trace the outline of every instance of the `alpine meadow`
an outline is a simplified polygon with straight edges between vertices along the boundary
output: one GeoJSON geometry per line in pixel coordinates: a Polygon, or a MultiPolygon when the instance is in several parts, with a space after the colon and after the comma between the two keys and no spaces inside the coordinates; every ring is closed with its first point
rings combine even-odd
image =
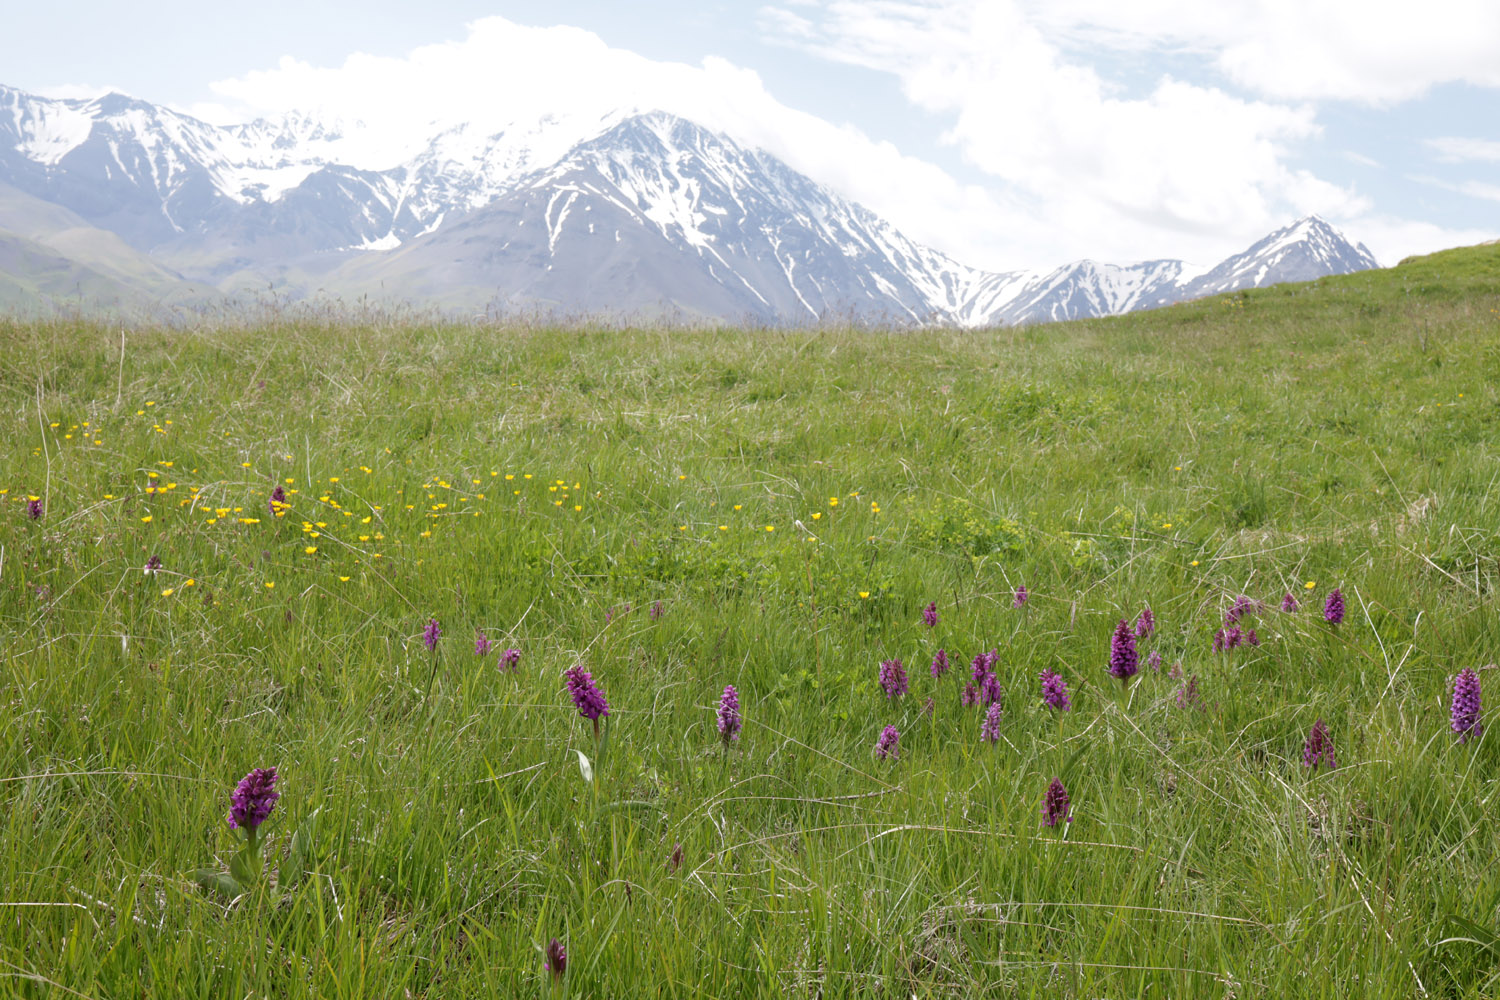
{"type": "Polygon", "coordinates": [[[0,995],[20,997],[1485,997],[1500,991],[1500,740],[1492,709],[1500,697],[1500,245],[1414,257],[1399,266],[1212,297],[1113,318],[983,330],[761,329],[464,324],[286,309],[250,322],[141,326],[90,319],[0,319],[0,995]]]}

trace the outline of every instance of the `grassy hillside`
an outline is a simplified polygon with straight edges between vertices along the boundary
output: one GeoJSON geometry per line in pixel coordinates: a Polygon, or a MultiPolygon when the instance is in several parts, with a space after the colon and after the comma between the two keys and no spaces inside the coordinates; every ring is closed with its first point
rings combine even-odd
{"type": "Polygon", "coordinates": [[[89,996],[1486,996],[1500,983],[1499,726],[1463,743],[1449,727],[1452,677],[1473,666],[1490,707],[1500,699],[1500,332],[1500,247],[1411,260],[1398,268],[1203,301],[1113,320],[977,333],[610,331],[269,321],[252,329],[156,331],[0,321],[0,887],[0,994],[89,996]],[[236,780],[275,765],[281,797],[261,830],[267,868],[235,899],[197,887],[195,869],[227,870],[242,845],[225,821],[236,780]],[[1112,631],[1149,605],[1158,621],[1129,686],[1108,674],[1112,631]],[[1003,698],[997,741],[981,740],[985,708],[962,704],[972,658],[991,649],[1003,698]],[[574,710],[562,673],[578,663],[592,673],[611,706],[600,734],[574,710]],[[1260,644],[1215,653],[1213,639],[1241,595],[1260,644]],[[725,684],[737,687],[744,730],[726,747],[714,720],[725,684]],[[1071,797],[1072,823],[1042,826],[1044,795],[1057,777],[1071,797]],[[1304,766],[1304,741],[1324,719],[1338,766],[1304,766]],[[1042,705],[1040,671],[1062,675],[1072,710],[1042,705]],[[542,951],[554,937],[567,948],[566,974],[551,986],[542,951]],[[882,693],[881,661],[901,659],[910,691],[882,693]],[[1336,586],[1347,600],[1341,625],[1324,622],[1323,599],[1336,586]],[[899,730],[899,757],[874,754],[886,726],[899,730]],[[936,679],[928,667],[941,647],[953,669],[936,679]]]}

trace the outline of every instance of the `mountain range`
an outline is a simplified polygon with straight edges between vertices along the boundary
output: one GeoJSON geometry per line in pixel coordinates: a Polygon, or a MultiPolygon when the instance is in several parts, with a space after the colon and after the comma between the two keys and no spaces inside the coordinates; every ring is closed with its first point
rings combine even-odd
{"type": "Polygon", "coordinates": [[[134,309],[191,307],[268,291],[289,299],[398,301],[450,312],[631,319],[662,318],[805,325],[832,317],[862,322],[975,326],[1035,323],[1122,313],[1212,294],[1376,267],[1372,254],[1317,217],[1298,220],[1207,271],[1170,259],[1120,266],[1084,260],[1048,271],[988,272],[966,266],[903,235],[887,221],[792,169],[774,156],[664,111],[630,111],[445,128],[392,145],[363,124],[296,115],[224,127],[117,93],[93,99],[51,99],[0,86],[0,307],[23,310],[62,305],[134,309]]]}

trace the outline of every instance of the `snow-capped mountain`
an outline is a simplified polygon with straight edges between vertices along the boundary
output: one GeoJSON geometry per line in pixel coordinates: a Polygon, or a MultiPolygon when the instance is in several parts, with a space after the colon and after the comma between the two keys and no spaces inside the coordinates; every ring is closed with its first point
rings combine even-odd
{"type": "Polygon", "coordinates": [[[287,295],[362,294],[446,308],[542,311],[571,316],[665,314],[769,323],[810,323],[825,317],[903,324],[948,323],[970,326],[1043,322],[1120,313],[1202,295],[1376,266],[1368,253],[1317,218],[1301,220],[1208,271],[1166,260],[1123,266],[1084,261],[1050,271],[993,273],[971,269],[908,239],[882,219],[764,153],[667,113],[629,111],[433,127],[394,144],[363,124],[299,115],[223,127],[117,93],[90,100],[42,98],[0,86],[0,183],[71,213],[183,277],[231,293],[272,283],[287,295]]]}
{"type": "Polygon", "coordinates": [[[400,287],[424,296],[452,288],[458,304],[628,315],[652,311],[765,322],[810,322],[838,313],[908,324],[949,318],[960,295],[958,264],[907,239],[878,216],[827,191],[774,158],[666,113],[655,112],[626,119],[592,140],[580,143],[553,165],[523,176],[491,203],[389,253],[353,261],[328,278],[333,286],[360,294],[400,287]]]}
{"type": "Polygon", "coordinates": [[[1346,273],[1378,267],[1375,258],[1363,244],[1352,244],[1319,216],[1311,216],[1274,232],[1241,253],[1227,259],[1212,269],[1184,285],[1178,299],[1187,299],[1286,282],[1309,281],[1325,275],[1346,273]]]}

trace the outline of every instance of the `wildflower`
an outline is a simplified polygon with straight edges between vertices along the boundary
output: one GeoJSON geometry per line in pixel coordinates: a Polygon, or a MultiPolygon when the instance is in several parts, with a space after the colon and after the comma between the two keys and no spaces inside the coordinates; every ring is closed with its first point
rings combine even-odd
{"type": "Polygon", "coordinates": [[[514,648],[507,648],[500,656],[499,661],[500,669],[508,671],[513,671],[517,667],[521,654],[521,650],[514,648]]]}
{"type": "Polygon", "coordinates": [[[1182,688],[1177,691],[1175,698],[1177,707],[1185,709],[1197,705],[1200,699],[1197,683],[1196,675],[1192,675],[1182,688]]]}
{"type": "Polygon", "coordinates": [[[974,657],[971,663],[971,673],[973,681],[976,685],[982,685],[984,678],[991,673],[999,658],[998,650],[993,650],[987,653],[982,652],[974,657]]]}
{"type": "Polygon", "coordinates": [[[1159,672],[1162,661],[1162,657],[1159,650],[1152,650],[1148,656],[1146,661],[1148,666],[1154,671],[1159,672]]]}
{"type": "Polygon", "coordinates": [[[1021,584],[1016,589],[1014,593],[1013,608],[1020,608],[1024,606],[1029,599],[1029,594],[1025,585],[1021,584]]]}
{"type": "Polygon", "coordinates": [[[925,717],[930,717],[934,714],[935,708],[935,698],[929,695],[924,704],[921,713],[925,717]]]}
{"type": "Polygon", "coordinates": [[[683,860],[683,848],[680,842],[675,842],[674,847],[666,863],[666,870],[670,873],[675,872],[680,866],[683,860]]]}
{"type": "Polygon", "coordinates": [[[545,968],[550,973],[554,980],[561,980],[565,972],[567,961],[566,948],[554,937],[546,948],[546,957],[545,968]]]}
{"type": "Polygon", "coordinates": [[[488,655],[493,646],[493,642],[481,631],[476,633],[475,646],[475,655],[482,657],[488,655]]]}
{"type": "Polygon", "coordinates": [[[980,703],[987,705],[998,705],[1003,699],[1003,689],[998,678],[995,674],[991,673],[985,676],[979,687],[980,703]]]}
{"type": "Polygon", "coordinates": [[[1149,637],[1154,633],[1156,625],[1154,615],[1149,606],[1144,606],[1138,616],[1134,625],[1134,633],[1137,639],[1144,639],[1149,637]]]}
{"type": "Polygon", "coordinates": [[[935,602],[931,602],[923,609],[923,623],[929,627],[935,627],[938,623],[938,619],[937,606],[935,602]]]}
{"type": "Polygon", "coordinates": [[[428,624],[424,629],[422,635],[425,646],[430,651],[434,651],[442,632],[440,625],[436,618],[430,618],[428,624]]]}
{"type": "Polygon", "coordinates": [[[273,516],[278,516],[288,507],[287,496],[283,487],[279,484],[273,489],[268,502],[268,507],[269,513],[273,516]]]}
{"type": "Polygon", "coordinates": [[[1173,680],[1180,680],[1183,675],[1182,665],[1180,661],[1175,661],[1168,673],[1168,677],[1173,680]]]}
{"type": "Polygon", "coordinates": [[[649,611],[649,617],[654,621],[659,620],[664,612],[664,606],[662,600],[656,600],[652,605],[649,611]]]}
{"type": "Polygon", "coordinates": [[[274,789],[278,776],[275,768],[254,768],[239,782],[232,796],[228,821],[230,828],[243,828],[248,832],[253,831],[266,820],[273,810],[279,795],[274,789]]]}
{"type": "Polygon", "coordinates": [[[965,707],[978,704],[980,699],[980,691],[970,683],[966,683],[963,691],[961,695],[961,705],[965,707]]]}
{"type": "Polygon", "coordinates": [[[1479,677],[1473,668],[1465,668],[1454,678],[1451,708],[1451,730],[1459,735],[1459,742],[1465,743],[1472,737],[1479,737],[1482,732],[1482,726],[1480,722],[1481,694],[1479,677]]]}
{"type": "Polygon", "coordinates": [[[1336,626],[1342,622],[1345,612],[1345,604],[1343,596],[1338,588],[1334,588],[1326,598],[1323,615],[1326,622],[1336,626]]]}
{"type": "Polygon", "coordinates": [[[1000,722],[1002,714],[1002,704],[997,700],[990,705],[981,728],[981,739],[991,743],[997,742],[1000,737],[1000,722]]]}
{"type": "Polygon", "coordinates": [[[1054,776],[1047,790],[1042,810],[1042,822],[1044,826],[1054,827],[1060,820],[1069,824],[1072,820],[1070,808],[1070,798],[1060,779],[1054,776]]]}
{"type": "Polygon", "coordinates": [[[148,575],[154,575],[161,569],[163,564],[161,558],[157,555],[153,554],[147,561],[143,568],[143,574],[148,575]]]}
{"type": "Polygon", "coordinates": [[[930,669],[931,676],[935,678],[940,677],[948,671],[950,664],[945,649],[940,648],[935,655],[932,661],[930,669]]]}
{"type": "Polygon", "coordinates": [[[1242,617],[1255,611],[1257,604],[1245,595],[1239,595],[1225,614],[1224,623],[1226,627],[1235,625],[1242,617]]]}
{"type": "Polygon", "coordinates": [[[1224,629],[1220,629],[1215,632],[1213,639],[1213,651],[1217,653],[1225,651],[1226,647],[1226,638],[1224,629]]]}
{"type": "Polygon", "coordinates": [[[599,718],[609,715],[609,707],[606,697],[593,680],[589,672],[584,669],[581,663],[565,672],[567,687],[580,716],[593,722],[597,733],[599,718]]]}
{"type": "Polygon", "coordinates": [[[880,662],[879,683],[887,698],[891,698],[903,695],[908,692],[908,679],[901,662],[898,658],[880,662]]]}
{"type": "Polygon", "coordinates": [[[1326,763],[1329,769],[1337,768],[1333,744],[1325,723],[1320,716],[1315,722],[1304,744],[1304,765],[1315,769],[1322,763],[1326,763]]]}
{"type": "Polygon", "coordinates": [[[884,759],[888,757],[895,758],[899,757],[899,744],[900,734],[894,725],[887,725],[883,730],[877,742],[875,749],[876,758],[884,759]]]}
{"type": "Polygon", "coordinates": [[[1062,712],[1071,711],[1071,704],[1067,684],[1060,674],[1053,671],[1044,669],[1040,675],[1043,702],[1049,708],[1062,712]]]}
{"type": "Polygon", "coordinates": [[[723,691],[717,717],[719,731],[726,746],[732,741],[737,740],[742,723],[737,692],[733,685],[726,685],[723,691]]]}
{"type": "Polygon", "coordinates": [[[1110,658],[1108,668],[1109,673],[1125,683],[1138,671],[1138,658],[1134,635],[1127,621],[1121,618],[1112,636],[1110,658]]]}
{"type": "Polygon", "coordinates": [[[1244,635],[1244,640],[1245,644],[1254,647],[1259,647],[1260,641],[1256,629],[1252,628],[1246,631],[1244,635]]]}
{"type": "Polygon", "coordinates": [[[1280,605],[1280,611],[1288,613],[1292,613],[1297,611],[1299,607],[1299,603],[1292,592],[1289,591],[1285,593],[1280,605]]]}
{"type": "Polygon", "coordinates": [[[33,521],[38,520],[42,517],[43,511],[43,506],[41,500],[36,497],[30,497],[27,502],[27,514],[33,521]]]}

